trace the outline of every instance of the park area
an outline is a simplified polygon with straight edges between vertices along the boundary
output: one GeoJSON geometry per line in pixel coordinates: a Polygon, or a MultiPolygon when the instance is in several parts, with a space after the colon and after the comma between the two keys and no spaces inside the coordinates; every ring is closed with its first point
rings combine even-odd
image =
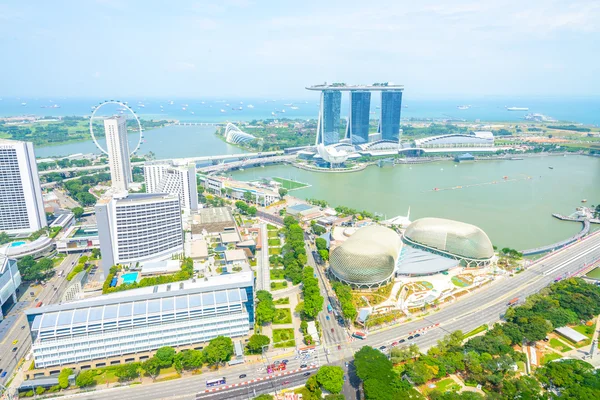
{"type": "Polygon", "coordinates": [[[294,332],[292,327],[287,329],[274,329],[272,335],[273,333],[273,343],[275,348],[295,347],[294,332]]]}
{"type": "Polygon", "coordinates": [[[280,308],[276,309],[275,315],[273,319],[273,324],[288,324],[292,322],[292,318],[290,309],[288,308],[280,308]]]}

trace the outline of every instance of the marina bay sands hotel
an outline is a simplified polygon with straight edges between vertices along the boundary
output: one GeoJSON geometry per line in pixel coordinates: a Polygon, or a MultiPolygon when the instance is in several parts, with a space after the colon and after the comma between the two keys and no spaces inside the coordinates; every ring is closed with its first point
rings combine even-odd
{"type": "Polygon", "coordinates": [[[348,139],[352,145],[358,145],[369,142],[369,128],[371,93],[380,92],[381,99],[380,118],[375,139],[398,142],[400,134],[400,119],[401,115],[403,86],[386,83],[375,83],[371,85],[347,85],[343,83],[326,84],[307,87],[306,90],[321,91],[320,108],[317,131],[316,144],[330,145],[339,143],[341,139],[348,139]],[[350,110],[345,133],[341,134],[340,124],[342,92],[349,92],[350,100],[350,110]]]}

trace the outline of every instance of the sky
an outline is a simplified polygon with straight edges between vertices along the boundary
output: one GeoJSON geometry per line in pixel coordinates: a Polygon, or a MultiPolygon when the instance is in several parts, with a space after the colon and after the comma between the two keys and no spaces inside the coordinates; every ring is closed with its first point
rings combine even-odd
{"type": "Polygon", "coordinates": [[[600,0],[433,0],[401,0],[379,1],[325,0],[279,1],[263,0],[173,1],[79,0],[75,1],[47,0],[16,1],[0,0],[0,96],[87,96],[274,97],[311,97],[304,87],[325,82],[367,83],[387,81],[405,85],[405,91],[417,98],[465,98],[475,96],[597,96],[600,91],[600,0]]]}

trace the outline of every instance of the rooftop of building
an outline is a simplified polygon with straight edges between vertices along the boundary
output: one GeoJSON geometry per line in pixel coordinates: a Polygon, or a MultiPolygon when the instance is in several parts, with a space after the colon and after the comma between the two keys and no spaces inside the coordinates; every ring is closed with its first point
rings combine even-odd
{"type": "Polygon", "coordinates": [[[152,286],[109,294],[98,297],[29,309],[25,311],[25,315],[35,315],[52,312],[91,307],[96,306],[101,306],[170,297],[181,295],[202,293],[248,286],[252,286],[254,279],[252,270],[233,274],[222,275],[152,286]]]}
{"type": "Polygon", "coordinates": [[[356,85],[350,85],[343,83],[335,83],[329,84],[325,83],[323,84],[306,87],[307,90],[320,91],[327,90],[350,91],[360,90],[379,91],[404,91],[404,85],[397,85],[386,82],[383,83],[376,83],[364,85],[360,84],[356,85]]]}
{"type": "Polygon", "coordinates": [[[235,249],[233,250],[226,250],[224,253],[225,259],[227,262],[242,261],[247,261],[246,253],[241,249],[235,249]]]}

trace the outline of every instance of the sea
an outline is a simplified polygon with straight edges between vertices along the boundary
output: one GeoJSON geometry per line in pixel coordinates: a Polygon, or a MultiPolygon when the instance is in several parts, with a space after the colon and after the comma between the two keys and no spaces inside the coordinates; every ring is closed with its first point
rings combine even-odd
{"type": "MultiPolygon", "coordinates": [[[[248,121],[272,118],[317,119],[320,96],[316,95],[300,99],[231,98],[227,99],[203,98],[121,98],[117,99],[95,98],[68,98],[60,97],[52,98],[0,97],[0,117],[31,115],[42,117],[75,116],[90,116],[94,107],[107,100],[118,100],[124,102],[140,117],[147,119],[166,119],[184,122],[221,122],[248,121]]],[[[402,119],[406,121],[413,119],[446,119],[470,121],[520,122],[528,113],[538,113],[562,121],[600,126],[600,97],[579,98],[513,97],[485,97],[465,99],[419,98],[412,98],[405,93],[403,100],[402,119]],[[528,107],[529,111],[508,111],[506,107],[528,107]],[[471,106],[463,111],[457,106],[471,106]]],[[[379,110],[378,96],[373,96],[371,111],[371,118],[378,118],[379,110]]],[[[117,106],[103,106],[96,116],[103,114],[109,115],[118,110],[117,106]]],[[[345,96],[342,100],[342,117],[347,116],[349,102],[345,96]]]]}

